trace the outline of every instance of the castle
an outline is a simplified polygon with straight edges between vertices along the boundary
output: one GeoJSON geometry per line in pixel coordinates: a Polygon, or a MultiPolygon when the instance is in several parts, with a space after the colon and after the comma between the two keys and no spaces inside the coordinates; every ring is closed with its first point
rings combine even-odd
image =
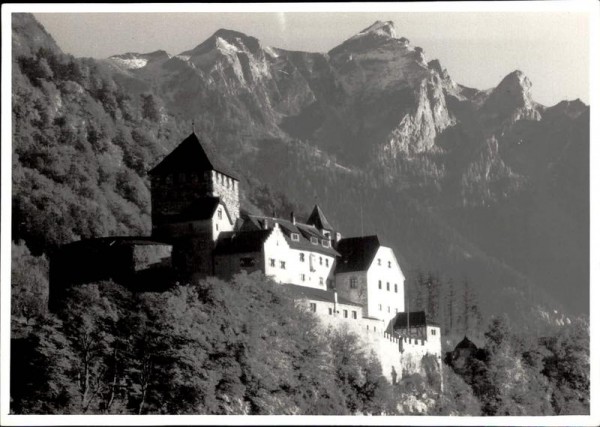
{"type": "Polygon", "coordinates": [[[325,326],[344,326],[357,333],[379,357],[385,375],[394,382],[397,375],[421,370],[421,358],[429,353],[441,364],[441,339],[439,326],[428,319],[424,312],[405,313],[404,286],[405,278],[393,250],[381,244],[377,236],[344,237],[327,219],[317,204],[305,223],[298,221],[292,212],[289,219],[240,214],[240,183],[236,173],[227,166],[211,148],[192,133],[149,172],[151,181],[152,235],[148,237],[112,237],[82,240],[64,246],[51,258],[50,289],[50,309],[57,308],[67,287],[82,283],[111,279],[135,289],[146,290],[154,283],[165,284],[181,277],[192,278],[215,276],[227,279],[236,273],[257,271],[288,288],[298,304],[313,312],[325,326]]]}

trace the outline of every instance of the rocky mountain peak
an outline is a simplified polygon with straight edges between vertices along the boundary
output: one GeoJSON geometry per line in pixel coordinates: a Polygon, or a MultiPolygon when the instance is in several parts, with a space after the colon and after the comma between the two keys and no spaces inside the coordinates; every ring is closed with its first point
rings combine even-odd
{"type": "Polygon", "coordinates": [[[192,49],[181,53],[179,56],[187,56],[192,57],[202,55],[216,49],[222,52],[232,53],[240,51],[248,51],[253,54],[256,54],[261,48],[260,42],[255,38],[234,30],[224,29],[219,29],[210,37],[199,45],[192,49]]]}
{"type": "Polygon", "coordinates": [[[362,30],[358,35],[369,34],[374,34],[380,36],[391,38],[397,38],[395,27],[394,23],[391,21],[387,21],[383,22],[378,20],[370,26],[362,30]]]}
{"type": "Polygon", "coordinates": [[[538,105],[533,101],[531,93],[532,83],[523,72],[519,70],[515,70],[502,79],[498,86],[491,91],[483,106],[483,111],[489,114],[493,112],[494,116],[502,120],[509,118],[510,123],[522,119],[540,120],[540,116],[537,110],[538,105]]]}

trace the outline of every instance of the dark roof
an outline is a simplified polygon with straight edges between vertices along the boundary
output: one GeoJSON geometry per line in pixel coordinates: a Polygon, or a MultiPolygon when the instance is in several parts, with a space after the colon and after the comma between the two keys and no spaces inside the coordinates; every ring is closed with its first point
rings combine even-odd
{"type": "Polygon", "coordinates": [[[337,264],[335,274],[341,273],[359,271],[367,271],[373,260],[380,246],[378,235],[369,236],[346,238],[340,240],[337,245],[337,251],[342,255],[337,264]]]}
{"type": "Polygon", "coordinates": [[[333,227],[330,224],[322,211],[318,205],[315,205],[313,210],[306,223],[309,225],[314,225],[317,229],[323,230],[323,229],[332,231],[333,227]]]}
{"type": "Polygon", "coordinates": [[[263,229],[265,228],[272,229],[276,223],[278,224],[284,235],[286,241],[292,249],[302,250],[315,252],[335,257],[340,254],[331,246],[325,248],[322,244],[322,240],[330,240],[313,226],[299,223],[295,224],[287,220],[279,218],[263,217],[248,215],[244,217],[244,223],[241,227],[242,230],[263,229]],[[298,234],[299,240],[292,240],[291,235],[293,233],[298,234]],[[310,238],[315,237],[319,240],[317,244],[311,243],[310,238]]]}
{"type": "MultiPolygon", "coordinates": [[[[321,301],[334,303],[334,291],[330,290],[326,290],[297,285],[290,284],[286,284],[285,286],[291,296],[297,298],[305,298],[309,300],[321,301]]],[[[362,307],[362,305],[348,299],[342,297],[338,295],[338,304],[352,305],[362,307]]]]}
{"type": "Polygon", "coordinates": [[[166,242],[143,236],[116,236],[112,237],[102,237],[98,238],[84,239],[68,243],[60,247],[60,250],[71,250],[100,249],[122,246],[133,246],[158,245],[171,246],[171,244],[166,242]]]}
{"type": "Polygon", "coordinates": [[[214,255],[222,255],[240,253],[261,252],[264,243],[272,232],[272,230],[253,230],[251,231],[241,231],[221,232],[218,237],[216,247],[214,251],[214,255]]]}
{"type": "Polygon", "coordinates": [[[402,312],[397,314],[394,321],[394,329],[402,329],[406,328],[409,323],[411,327],[420,327],[430,325],[437,326],[437,324],[427,319],[426,313],[423,311],[416,311],[414,312],[402,312]]]}
{"type": "Polygon", "coordinates": [[[476,345],[465,336],[463,340],[456,345],[455,349],[471,349],[476,350],[478,349],[476,345]]]}
{"type": "Polygon", "coordinates": [[[199,171],[214,170],[237,180],[237,174],[228,166],[223,161],[211,146],[203,142],[197,137],[194,132],[185,139],[153,169],[148,172],[152,175],[165,174],[176,172],[191,171],[199,171]]]}
{"type": "MultiPolygon", "coordinates": [[[[168,222],[179,222],[190,221],[207,220],[212,218],[221,201],[219,197],[214,197],[208,196],[199,198],[183,209],[180,213],[168,215],[161,215],[158,220],[159,222],[162,220],[168,220],[168,222]]],[[[231,222],[231,217],[227,209],[225,204],[223,204],[226,213],[231,222]]]]}

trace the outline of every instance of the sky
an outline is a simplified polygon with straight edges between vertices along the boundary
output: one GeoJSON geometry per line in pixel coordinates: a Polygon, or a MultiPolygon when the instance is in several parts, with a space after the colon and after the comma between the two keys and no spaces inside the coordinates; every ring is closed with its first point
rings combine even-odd
{"type": "Polygon", "coordinates": [[[523,71],[533,84],[532,91],[535,100],[545,105],[553,105],[562,100],[579,98],[589,104],[589,25],[587,16],[581,12],[447,12],[307,13],[303,12],[269,13],[38,13],[34,14],[65,52],[78,56],[102,58],[125,52],[148,52],[161,49],[173,55],[195,47],[220,28],[236,30],[257,38],[265,45],[287,49],[325,52],[367,27],[377,20],[394,21],[398,35],[408,38],[413,46],[423,47],[427,59],[439,59],[454,80],[463,85],[480,89],[486,89],[496,86],[504,76],[517,69],[523,71]]]}

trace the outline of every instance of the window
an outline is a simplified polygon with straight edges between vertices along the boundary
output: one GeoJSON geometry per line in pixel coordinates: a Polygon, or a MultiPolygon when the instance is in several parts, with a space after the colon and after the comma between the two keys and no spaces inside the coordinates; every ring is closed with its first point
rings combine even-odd
{"type": "Polygon", "coordinates": [[[286,268],[286,264],[285,261],[280,261],[280,267],[281,269],[285,269],[286,268]]]}
{"type": "Polygon", "coordinates": [[[388,268],[391,268],[391,261],[388,261],[388,268]]]}
{"type": "Polygon", "coordinates": [[[387,312],[390,313],[391,311],[391,309],[389,305],[387,308],[387,312]]]}
{"type": "Polygon", "coordinates": [[[333,309],[332,308],[328,308],[328,311],[329,315],[333,315],[333,309]]]}
{"type": "Polygon", "coordinates": [[[356,311],[352,311],[352,319],[357,319],[357,313],[356,311]]]}
{"type": "Polygon", "coordinates": [[[374,325],[374,330],[376,333],[377,329],[374,325]]]}
{"type": "Polygon", "coordinates": [[[240,258],[240,266],[243,267],[250,267],[255,266],[256,262],[256,261],[254,258],[250,257],[244,257],[240,258]]]}
{"type": "Polygon", "coordinates": [[[389,291],[390,291],[390,284],[388,281],[386,284],[386,290],[389,291]]]}
{"type": "Polygon", "coordinates": [[[325,264],[328,268],[329,264],[329,260],[327,257],[325,260],[325,264]]]}
{"type": "Polygon", "coordinates": [[[317,245],[318,243],[318,238],[314,237],[310,237],[312,238],[310,240],[312,244],[317,245]]]}
{"type": "Polygon", "coordinates": [[[382,282],[380,279],[378,282],[378,289],[382,289],[382,282]]]}
{"type": "Polygon", "coordinates": [[[215,227],[216,231],[219,231],[219,224],[215,224],[215,227]]]}
{"type": "Polygon", "coordinates": [[[294,241],[299,241],[299,234],[295,233],[291,233],[291,240],[294,241]]]}
{"type": "Polygon", "coordinates": [[[436,333],[435,329],[431,329],[431,335],[436,335],[436,333]]]}
{"type": "Polygon", "coordinates": [[[310,303],[310,311],[312,312],[316,312],[316,303],[310,303]]]}
{"type": "Polygon", "coordinates": [[[300,276],[302,282],[303,280],[303,283],[306,279],[306,277],[304,273],[303,272],[300,276]]]}
{"type": "Polygon", "coordinates": [[[382,304],[380,304],[378,305],[379,311],[382,311],[382,304]]]}
{"type": "Polygon", "coordinates": [[[275,259],[271,258],[269,259],[270,265],[271,267],[275,267],[275,261],[276,263],[275,259]]]}
{"type": "Polygon", "coordinates": [[[381,266],[381,260],[379,257],[377,260],[379,266],[381,266]]]}
{"type": "Polygon", "coordinates": [[[398,308],[396,308],[395,311],[396,315],[398,312],[398,308]]]}
{"type": "Polygon", "coordinates": [[[217,215],[218,219],[222,219],[222,210],[220,207],[217,212],[217,215]]]}
{"type": "Polygon", "coordinates": [[[350,280],[350,288],[354,289],[357,288],[357,278],[355,277],[351,277],[350,280]]]}
{"type": "Polygon", "coordinates": [[[398,293],[398,285],[396,284],[394,284],[394,292],[397,293],[398,293]]]}
{"type": "Polygon", "coordinates": [[[348,310],[344,309],[346,310],[343,310],[343,314],[344,318],[348,318],[348,310]]]}
{"type": "Polygon", "coordinates": [[[323,261],[322,257],[319,257],[319,265],[322,265],[323,263],[323,261]]]}
{"type": "Polygon", "coordinates": [[[319,285],[324,285],[324,281],[323,277],[319,277],[319,285]]]}
{"type": "Polygon", "coordinates": [[[304,262],[305,260],[305,254],[301,252],[299,255],[300,257],[300,262],[304,262]]]}

